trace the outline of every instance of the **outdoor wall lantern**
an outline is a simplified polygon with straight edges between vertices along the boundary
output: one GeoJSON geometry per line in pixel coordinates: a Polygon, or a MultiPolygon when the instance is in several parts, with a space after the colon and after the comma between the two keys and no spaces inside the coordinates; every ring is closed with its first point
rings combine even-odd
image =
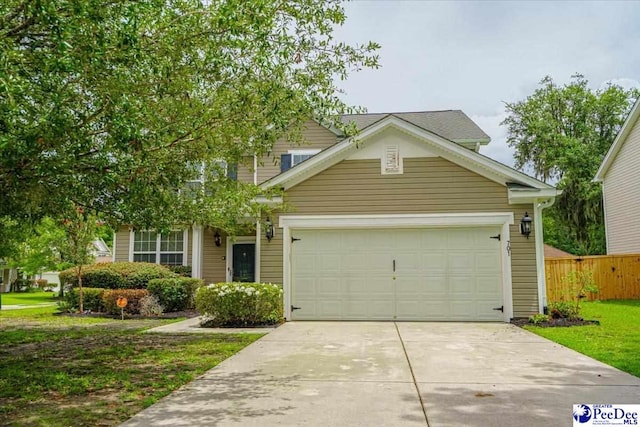
{"type": "Polygon", "coordinates": [[[219,232],[220,231],[216,231],[214,235],[214,242],[217,247],[220,247],[222,242],[221,240],[221,236],[219,232]]]}
{"type": "Polygon", "coordinates": [[[274,227],[269,217],[266,221],[265,224],[265,235],[266,239],[270,242],[273,239],[274,235],[274,227]]]}
{"type": "Polygon", "coordinates": [[[521,220],[520,227],[521,234],[527,237],[528,240],[531,230],[532,219],[528,214],[528,212],[525,212],[524,216],[521,220]]]}

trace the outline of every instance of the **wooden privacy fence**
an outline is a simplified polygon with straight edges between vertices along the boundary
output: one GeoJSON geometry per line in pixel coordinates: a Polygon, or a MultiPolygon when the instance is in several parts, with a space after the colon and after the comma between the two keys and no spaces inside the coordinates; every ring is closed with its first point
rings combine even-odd
{"type": "Polygon", "coordinates": [[[628,255],[613,255],[555,258],[545,258],[545,270],[547,294],[547,301],[569,300],[575,298],[571,293],[567,285],[562,279],[572,271],[592,271],[593,279],[598,288],[598,293],[586,293],[587,300],[628,299],[640,299],[640,254],[632,254],[628,255]]]}

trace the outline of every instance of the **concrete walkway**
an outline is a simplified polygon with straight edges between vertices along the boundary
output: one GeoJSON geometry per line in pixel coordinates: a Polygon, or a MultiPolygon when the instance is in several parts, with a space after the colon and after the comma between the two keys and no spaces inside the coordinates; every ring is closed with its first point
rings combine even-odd
{"type": "Polygon", "coordinates": [[[147,330],[146,333],[168,333],[172,334],[179,333],[201,333],[205,334],[214,333],[258,333],[263,334],[271,332],[276,329],[275,327],[253,328],[204,328],[200,327],[200,320],[199,316],[194,318],[190,318],[182,321],[169,324],[147,330]]]}
{"type": "Polygon", "coordinates": [[[640,403],[640,379],[622,372],[509,324],[448,323],[292,322],[282,326],[160,402],[126,422],[125,426],[374,426],[556,426],[572,424],[572,404],[577,403],[640,403]]]}

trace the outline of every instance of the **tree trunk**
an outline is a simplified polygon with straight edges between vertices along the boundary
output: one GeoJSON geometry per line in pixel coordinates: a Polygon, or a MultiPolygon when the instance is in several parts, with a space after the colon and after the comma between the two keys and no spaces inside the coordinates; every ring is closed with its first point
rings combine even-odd
{"type": "Polygon", "coordinates": [[[79,309],[80,313],[84,313],[83,302],[83,298],[82,277],[82,267],[80,264],[77,268],[78,283],[79,297],[79,309]]]}

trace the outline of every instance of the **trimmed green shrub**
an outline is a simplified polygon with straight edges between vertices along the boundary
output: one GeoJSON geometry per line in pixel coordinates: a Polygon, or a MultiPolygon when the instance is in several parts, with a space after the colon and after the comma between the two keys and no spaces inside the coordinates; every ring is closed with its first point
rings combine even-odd
{"type": "MultiPolygon", "coordinates": [[[[179,276],[164,266],[152,263],[132,262],[117,262],[115,263],[100,263],[83,266],[82,272],[83,280],[83,286],[96,288],[115,289],[145,289],[149,281],[153,279],[166,278],[175,278],[179,276]]],[[[68,287],[73,287],[77,286],[77,278],[75,268],[70,268],[59,273],[59,276],[61,284],[68,287]]]]}
{"type": "Polygon", "coordinates": [[[194,308],[194,302],[195,294],[198,288],[204,285],[204,282],[200,279],[181,277],[182,278],[164,279],[155,279],[150,281],[147,288],[150,293],[157,297],[165,312],[170,312],[186,310],[194,308]]]}
{"type": "MultiPolygon", "coordinates": [[[[102,299],[105,289],[99,288],[89,288],[83,287],[83,309],[96,312],[104,312],[104,305],[102,299]]],[[[73,311],[77,311],[79,308],[79,292],[77,288],[73,288],[66,292],[64,296],[64,301],[66,304],[65,309],[73,311]]]]}
{"type": "Polygon", "coordinates": [[[192,273],[192,267],[187,265],[188,266],[182,265],[167,265],[166,267],[171,271],[183,277],[191,277],[192,273]]]}
{"type": "Polygon", "coordinates": [[[146,289],[118,289],[116,290],[105,290],[102,297],[102,298],[106,313],[119,315],[121,313],[121,309],[117,305],[118,298],[123,297],[127,299],[128,303],[124,310],[125,314],[140,314],[140,310],[141,300],[150,294],[146,289]]]}
{"type": "Polygon", "coordinates": [[[267,283],[240,283],[235,282],[213,284],[199,288],[196,294],[196,309],[204,318],[201,325],[206,327],[229,326],[253,326],[273,324],[280,322],[283,317],[282,289],[279,285],[267,283]]]}

